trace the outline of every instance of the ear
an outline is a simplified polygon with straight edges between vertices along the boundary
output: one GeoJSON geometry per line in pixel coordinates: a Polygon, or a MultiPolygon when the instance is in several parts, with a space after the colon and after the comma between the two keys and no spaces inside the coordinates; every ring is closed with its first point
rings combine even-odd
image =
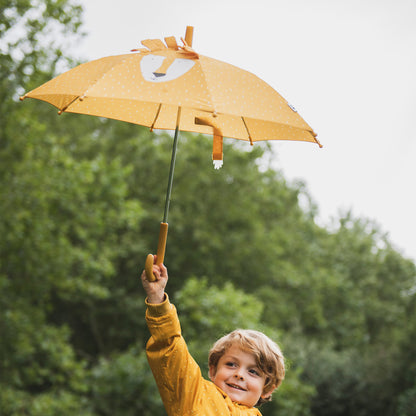
{"type": "Polygon", "coordinates": [[[216,372],[216,367],[214,366],[210,366],[209,369],[209,377],[212,381],[215,376],[216,372]]]}
{"type": "Polygon", "coordinates": [[[270,397],[276,388],[277,388],[276,385],[272,385],[271,389],[266,392],[263,392],[261,396],[262,399],[266,399],[270,398],[270,397]]]}

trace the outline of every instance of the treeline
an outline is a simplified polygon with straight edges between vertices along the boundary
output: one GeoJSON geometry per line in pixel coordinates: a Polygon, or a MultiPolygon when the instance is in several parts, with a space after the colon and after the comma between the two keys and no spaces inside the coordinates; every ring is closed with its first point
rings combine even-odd
{"type": "MultiPolygon", "coordinates": [[[[19,103],[18,96],[51,78],[60,69],[74,65],[64,50],[77,39],[83,11],[70,0],[30,2],[0,0],[0,181],[0,415],[161,416],[165,414],[143,352],[148,335],[144,320],[144,296],[139,279],[146,255],[156,249],[159,224],[162,218],[172,141],[171,135],[116,121],[68,114],[58,117],[51,105],[31,100],[19,103]],[[51,36],[51,30],[61,30],[66,37],[51,36]]],[[[261,329],[281,344],[288,361],[287,378],[271,402],[260,409],[265,416],[416,416],[416,289],[416,265],[397,251],[376,223],[344,213],[326,228],[315,224],[318,207],[312,202],[304,183],[288,183],[281,172],[269,168],[266,160],[272,150],[266,145],[246,146],[233,140],[225,142],[225,165],[219,172],[211,168],[212,139],[201,135],[181,134],[169,218],[170,225],[166,261],[170,276],[168,290],[180,313],[184,335],[192,352],[205,372],[208,348],[221,334],[238,327],[261,329]],[[309,207],[299,203],[300,197],[310,201],[309,207]]]]}

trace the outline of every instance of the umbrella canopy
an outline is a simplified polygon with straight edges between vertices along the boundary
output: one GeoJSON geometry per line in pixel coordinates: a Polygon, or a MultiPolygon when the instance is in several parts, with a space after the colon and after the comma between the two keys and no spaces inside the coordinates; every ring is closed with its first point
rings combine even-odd
{"type": "Polygon", "coordinates": [[[286,100],[270,86],[255,75],[232,65],[200,55],[191,49],[185,41],[183,46],[178,46],[174,37],[167,37],[164,43],[159,39],[141,41],[145,47],[128,54],[106,57],[82,64],[60,75],[23,96],[45,101],[66,112],[86,114],[110,118],[138,124],[151,128],[174,130],[178,125],[180,130],[200,133],[211,134],[214,126],[220,131],[222,136],[253,142],[261,140],[297,140],[317,143],[316,136],[312,129],[286,100]],[[205,120],[205,124],[198,123],[198,119],[205,120]]]}
{"type": "MultiPolygon", "coordinates": [[[[166,37],[164,42],[158,39],[148,39],[141,42],[144,47],[122,55],[105,57],[82,64],[58,76],[26,94],[20,99],[33,98],[47,102],[58,108],[60,114],[64,112],[77,113],[110,118],[146,126],[152,129],[164,129],[175,130],[174,142],[163,223],[167,228],[167,217],[176,151],[176,145],[179,130],[213,135],[213,158],[218,168],[222,163],[222,136],[253,142],[263,140],[292,140],[316,143],[321,147],[312,129],[286,100],[269,85],[253,74],[230,64],[198,54],[191,48],[193,28],[188,26],[182,47],[178,45],[174,37],[166,37]]],[[[161,232],[158,246],[166,245],[166,235],[161,232]]],[[[159,254],[158,247],[158,263],[163,261],[164,252],[159,254]]]]}

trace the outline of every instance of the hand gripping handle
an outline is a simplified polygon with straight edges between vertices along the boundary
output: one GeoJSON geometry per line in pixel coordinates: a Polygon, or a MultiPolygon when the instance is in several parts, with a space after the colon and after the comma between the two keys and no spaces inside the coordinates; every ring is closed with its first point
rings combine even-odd
{"type": "MultiPolygon", "coordinates": [[[[160,227],[159,238],[158,243],[156,264],[158,265],[163,264],[165,254],[167,237],[168,229],[168,223],[161,222],[160,227]]],[[[155,281],[156,279],[152,271],[154,262],[154,258],[152,254],[149,254],[146,259],[145,265],[145,269],[148,281],[155,281]]]]}

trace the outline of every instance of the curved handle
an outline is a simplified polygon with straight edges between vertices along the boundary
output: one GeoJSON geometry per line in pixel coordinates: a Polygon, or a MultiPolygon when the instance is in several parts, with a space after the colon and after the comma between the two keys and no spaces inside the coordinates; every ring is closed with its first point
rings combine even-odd
{"type": "Polygon", "coordinates": [[[154,256],[152,254],[148,254],[147,259],[146,257],[145,268],[146,273],[148,281],[155,281],[155,277],[153,273],[154,256]]]}
{"type": "MultiPolygon", "coordinates": [[[[163,264],[164,260],[167,239],[168,227],[168,223],[161,222],[159,236],[157,252],[157,265],[163,264]]],[[[145,270],[149,281],[155,281],[156,279],[152,271],[154,262],[154,258],[152,254],[149,254],[146,259],[145,266],[145,270]]]]}

